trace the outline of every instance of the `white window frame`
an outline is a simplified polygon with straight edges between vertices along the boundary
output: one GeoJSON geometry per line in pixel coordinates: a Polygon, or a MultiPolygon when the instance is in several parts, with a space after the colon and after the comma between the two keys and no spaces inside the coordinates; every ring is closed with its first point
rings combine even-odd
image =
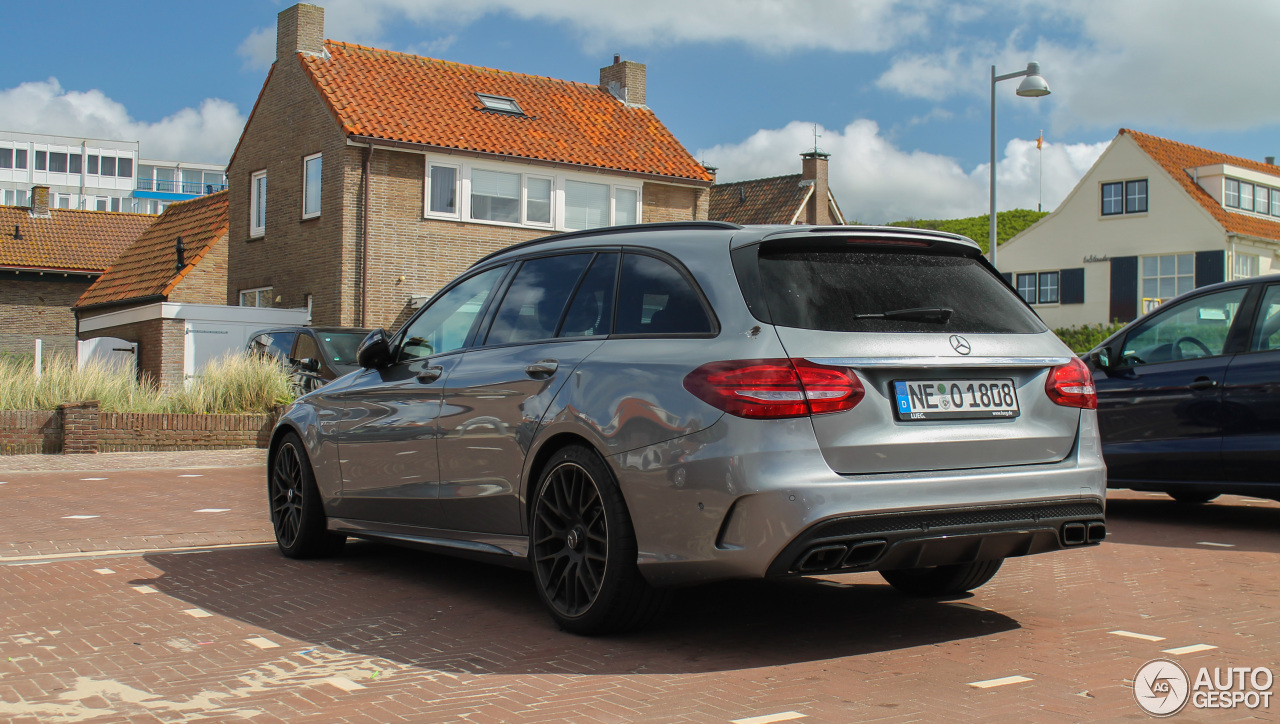
{"type": "Polygon", "coordinates": [[[261,307],[265,306],[260,303],[264,293],[267,295],[268,307],[271,306],[273,287],[270,286],[256,288],[242,289],[239,292],[239,306],[246,306],[261,307]],[[254,295],[255,304],[251,305],[244,305],[245,296],[250,294],[254,295]]]}
{"type": "Polygon", "coordinates": [[[565,185],[568,180],[607,186],[609,190],[608,226],[617,225],[617,193],[620,188],[636,193],[635,223],[643,223],[643,184],[630,179],[586,173],[543,171],[526,171],[525,167],[497,162],[458,160],[454,157],[444,161],[429,155],[424,160],[423,218],[517,228],[564,231],[570,231],[565,225],[565,185]],[[471,218],[471,180],[473,169],[519,175],[521,188],[520,205],[520,221],[517,223],[471,218]],[[455,189],[456,213],[435,212],[431,210],[431,169],[438,166],[455,169],[455,189]],[[529,183],[531,177],[551,181],[551,199],[550,222],[530,221],[528,217],[529,183]]]}
{"type": "Polygon", "coordinates": [[[1260,255],[1237,251],[1233,253],[1232,275],[1232,279],[1244,279],[1261,275],[1261,257],[1260,255]]]}
{"type": "Polygon", "coordinates": [[[320,217],[323,200],[322,192],[323,184],[323,166],[322,153],[316,153],[303,157],[302,162],[302,214],[301,218],[305,220],[320,217]],[[307,167],[309,162],[318,159],[321,161],[321,171],[320,194],[318,194],[316,208],[310,212],[307,211],[307,202],[309,194],[309,185],[307,167]]]}
{"type": "Polygon", "coordinates": [[[268,172],[264,169],[251,174],[250,182],[251,186],[250,192],[250,212],[249,229],[251,238],[259,238],[265,236],[266,228],[266,188],[262,193],[260,199],[259,186],[259,179],[265,180],[268,172]],[[261,216],[261,226],[257,223],[261,216]],[[261,215],[259,212],[261,205],[261,215]]]}
{"type": "MultiPolygon", "coordinates": [[[[1190,278],[1191,282],[1191,290],[1195,289],[1195,252],[1182,252],[1181,253],[1146,255],[1140,256],[1138,273],[1139,281],[1139,299],[1145,299],[1158,300],[1157,305],[1176,297],[1187,292],[1179,292],[1177,288],[1179,279],[1190,278]],[[1145,296],[1145,282],[1149,279],[1155,280],[1156,294],[1159,294],[1160,281],[1164,279],[1174,279],[1174,295],[1170,297],[1163,297],[1157,296],[1149,297],[1145,296]],[[1159,260],[1166,257],[1174,257],[1174,274],[1162,274],[1159,270],[1159,260]],[[1177,270],[1177,257],[1191,257],[1191,273],[1180,274],[1177,270]],[[1146,275],[1144,267],[1145,259],[1156,259],[1156,275],[1146,275]]],[[[1144,307],[1143,313],[1149,310],[1144,307]]]]}

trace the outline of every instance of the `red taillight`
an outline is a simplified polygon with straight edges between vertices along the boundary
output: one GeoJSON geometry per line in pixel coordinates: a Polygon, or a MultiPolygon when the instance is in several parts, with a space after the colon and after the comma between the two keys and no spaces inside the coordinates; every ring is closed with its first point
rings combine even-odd
{"type": "Polygon", "coordinates": [[[688,374],[684,380],[684,387],[700,399],[730,414],[744,418],[767,419],[786,418],[845,411],[855,407],[865,394],[863,386],[850,369],[816,364],[803,359],[761,359],[714,362],[703,365],[688,374]]]}
{"type": "Polygon", "coordinates": [[[1096,409],[1097,405],[1096,390],[1091,372],[1084,362],[1078,358],[1073,358],[1068,363],[1051,369],[1046,382],[1046,393],[1051,400],[1059,405],[1084,409],[1096,409]]]}

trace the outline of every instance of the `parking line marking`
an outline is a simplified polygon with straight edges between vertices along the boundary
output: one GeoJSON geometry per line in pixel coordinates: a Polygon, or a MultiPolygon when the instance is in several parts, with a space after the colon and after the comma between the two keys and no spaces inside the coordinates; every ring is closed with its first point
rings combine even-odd
{"type": "Polygon", "coordinates": [[[208,508],[204,509],[200,509],[193,512],[200,513],[215,513],[228,512],[232,509],[218,508],[208,508]]]}
{"type": "Polygon", "coordinates": [[[196,608],[198,609],[189,609],[182,611],[195,618],[201,618],[210,617],[213,615],[206,611],[196,608]]]}
{"type": "Polygon", "coordinates": [[[1157,642],[1165,640],[1165,637],[1154,636],[1150,635],[1137,633],[1121,630],[1115,630],[1108,633],[1115,635],[1143,640],[1153,642],[1157,642]]]}
{"type": "Polygon", "coordinates": [[[88,478],[79,479],[82,481],[104,481],[109,479],[105,477],[92,477],[88,478]]]}
{"type": "Polygon", "coordinates": [[[83,520],[92,519],[100,517],[99,515],[85,515],[80,514],[74,515],[62,516],[62,519],[83,520]]]}
{"type": "Polygon", "coordinates": [[[1216,649],[1217,647],[1213,645],[1201,644],[1192,645],[1165,650],[1162,652],[1174,655],[1180,655],[1199,652],[1216,649]]]}
{"type": "Polygon", "coordinates": [[[1266,503],[1271,501],[1266,500],[1248,497],[1243,497],[1240,499],[1244,502],[1257,503],[1266,503]]]}
{"type": "Polygon", "coordinates": [[[1201,542],[1197,542],[1197,545],[1217,547],[1221,547],[1226,548],[1235,547],[1235,544],[1230,544],[1214,542],[1203,541],[1201,542]]]}
{"type": "Polygon", "coordinates": [[[278,648],[280,645],[264,637],[251,637],[244,640],[248,643],[260,649],[278,648]]]}
{"type": "Polygon", "coordinates": [[[198,478],[204,476],[201,474],[182,474],[177,477],[184,478],[198,478]]]}
{"type": "Polygon", "coordinates": [[[1030,681],[1033,681],[1030,677],[1019,676],[1016,675],[995,679],[968,683],[969,686],[977,688],[989,688],[1030,681]]]}
{"type": "Polygon", "coordinates": [[[132,587],[136,592],[145,594],[154,593],[158,590],[148,585],[138,585],[132,587]]]}
{"type": "Polygon", "coordinates": [[[327,683],[345,692],[349,692],[365,688],[364,686],[344,677],[330,677],[323,680],[321,683],[327,683]]]}
{"type": "Polygon", "coordinates": [[[792,711],[788,711],[769,715],[764,715],[734,720],[729,724],[771,724],[775,722],[789,721],[807,717],[807,715],[792,711]]]}
{"type": "Polygon", "coordinates": [[[115,573],[114,569],[106,568],[99,568],[94,570],[94,572],[103,575],[110,575],[115,573]]]}

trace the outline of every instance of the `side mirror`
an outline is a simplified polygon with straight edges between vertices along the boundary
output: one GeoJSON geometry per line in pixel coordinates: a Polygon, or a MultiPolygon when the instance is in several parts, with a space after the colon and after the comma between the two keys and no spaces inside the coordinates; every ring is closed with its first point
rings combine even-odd
{"type": "Polygon", "coordinates": [[[357,363],[362,367],[368,369],[374,369],[386,366],[390,361],[391,354],[386,331],[380,328],[370,332],[357,348],[357,363]]]}
{"type": "Polygon", "coordinates": [[[1106,370],[1110,368],[1112,364],[1111,355],[1111,351],[1109,347],[1099,347],[1089,352],[1089,360],[1098,369],[1106,370]]]}

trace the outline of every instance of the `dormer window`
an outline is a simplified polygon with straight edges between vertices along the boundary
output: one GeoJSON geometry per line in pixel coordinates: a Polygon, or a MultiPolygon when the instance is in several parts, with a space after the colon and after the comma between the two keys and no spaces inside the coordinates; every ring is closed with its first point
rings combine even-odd
{"type": "Polygon", "coordinates": [[[1252,183],[1232,178],[1226,178],[1224,183],[1223,204],[1227,207],[1260,214],[1280,217],[1280,189],[1252,183]]]}
{"type": "Polygon", "coordinates": [[[516,100],[512,98],[494,95],[479,93],[475,93],[482,105],[484,110],[512,115],[525,115],[522,109],[516,100]]]}

